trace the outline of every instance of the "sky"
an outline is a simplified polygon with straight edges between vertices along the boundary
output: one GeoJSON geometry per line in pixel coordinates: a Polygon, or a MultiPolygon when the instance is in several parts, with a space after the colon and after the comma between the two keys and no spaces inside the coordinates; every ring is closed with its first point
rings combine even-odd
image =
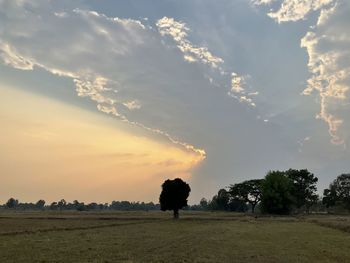
{"type": "Polygon", "coordinates": [[[300,169],[307,168],[319,178],[319,194],[338,174],[350,172],[350,114],[350,2],[346,0],[158,0],[60,0],[0,0],[0,202],[13,196],[22,201],[53,200],[110,202],[114,200],[147,201],[158,202],[161,184],[165,179],[180,177],[189,182],[191,189],[190,203],[197,203],[202,197],[211,198],[220,188],[249,179],[264,177],[269,170],[300,169]]]}

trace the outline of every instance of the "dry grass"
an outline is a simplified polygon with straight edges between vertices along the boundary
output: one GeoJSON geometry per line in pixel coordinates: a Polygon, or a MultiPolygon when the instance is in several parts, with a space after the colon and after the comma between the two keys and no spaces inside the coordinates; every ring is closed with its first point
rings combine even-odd
{"type": "MultiPolygon", "coordinates": [[[[264,217],[256,219],[250,216],[232,213],[200,213],[182,212],[182,219],[175,221],[170,219],[172,213],[148,212],[90,213],[78,213],[37,213],[33,214],[23,213],[14,215],[8,214],[0,216],[0,262],[349,262],[350,254],[350,234],[334,229],[320,226],[319,222],[326,219],[313,217],[300,219],[291,217],[264,217]],[[10,235],[11,231],[17,235],[10,235]]],[[[340,221],[330,217],[327,222],[348,222],[349,218],[340,221]]]]}
{"type": "Polygon", "coordinates": [[[326,215],[320,215],[316,216],[311,216],[304,218],[305,221],[318,224],[319,225],[336,229],[346,232],[350,232],[350,216],[344,216],[326,215]]]}

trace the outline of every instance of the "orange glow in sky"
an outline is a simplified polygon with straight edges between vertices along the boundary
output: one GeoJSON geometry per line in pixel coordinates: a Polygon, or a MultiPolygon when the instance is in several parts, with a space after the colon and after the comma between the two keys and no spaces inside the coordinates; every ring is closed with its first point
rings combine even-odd
{"type": "Polygon", "coordinates": [[[0,192],[0,200],[4,201],[11,197],[15,197],[24,202],[35,201],[41,198],[51,202],[63,198],[69,201],[76,199],[87,202],[93,201],[108,202],[115,200],[127,200],[158,201],[161,183],[166,179],[176,177],[189,178],[192,170],[199,162],[198,156],[166,142],[162,143],[146,137],[140,131],[132,132],[133,128],[101,113],[88,111],[74,106],[12,88],[0,87],[1,94],[0,103],[0,120],[1,124],[0,149],[0,173],[1,177],[0,192]]]}

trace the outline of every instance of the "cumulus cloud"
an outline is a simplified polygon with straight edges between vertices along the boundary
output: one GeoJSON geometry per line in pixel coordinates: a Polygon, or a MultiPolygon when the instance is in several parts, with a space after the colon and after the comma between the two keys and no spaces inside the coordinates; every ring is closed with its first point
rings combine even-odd
{"type": "Polygon", "coordinates": [[[322,11],[314,31],[309,31],[301,41],[301,47],[306,48],[309,56],[308,66],[313,76],[308,80],[308,86],[302,94],[309,95],[315,92],[319,93],[321,110],[317,117],[324,120],[329,125],[329,132],[332,138],[332,142],[336,144],[343,144],[344,142],[344,132],[338,131],[345,121],[341,116],[341,112],[349,108],[350,66],[350,34],[348,28],[350,20],[348,17],[350,10],[350,4],[344,1],[331,8],[322,11]]]}
{"type": "MultiPolygon", "coordinates": [[[[312,26],[306,34],[301,40],[301,47],[306,49],[308,56],[308,66],[311,76],[307,81],[307,87],[303,92],[304,95],[311,95],[316,92],[319,96],[320,112],[316,117],[325,121],[327,124],[332,143],[344,145],[348,135],[344,126],[344,113],[349,110],[350,65],[350,36],[348,28],[350,21],[349,17],[350,5],[348,1],[342,0],[283,0],[281,4],[280,8],[267,14],[279,23],[286,22],[290,22],[307,19],[309,14],[313,11],[319,10],[318,19],[316,25],[312,26]]],[[[273,1],[258,1],[256,5],[265,4],[271,4],[273,1]]]]}
{"type": "MultiPolygon", "coordinates": [[[[279,9],[269,12],[268,15],[279,23],[294,21],[305,19],[308,14],[313,11],[319,10],[333,3],[335,0],[284,0],[281,4],[279,9]]],[[[254,4],[259,5],[269,5],[277,0],[258,0],[253,2],[254,4]]]]}

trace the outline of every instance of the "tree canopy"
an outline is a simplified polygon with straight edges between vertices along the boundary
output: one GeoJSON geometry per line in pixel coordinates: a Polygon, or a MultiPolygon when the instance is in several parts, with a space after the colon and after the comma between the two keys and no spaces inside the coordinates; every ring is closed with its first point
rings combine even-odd
{"type": "Polygon", "coordinates": [[[328,207],[334,206],[336,205],[340,205],[349,210],[350,210],[350,174],[341,174],[330,184],[329,188],[324,190],[323,204],[324,204],[328,207]]]}
{"type": "Polygon", "coordinates": [[[248,180],[241,183],[233,184],[235,185],[230,185],[230,189],[229,192],[233,200],[245,202],[250,204],[252,208],[252,212],[254,213],[256,205],[260,202],[262,194],[262,185],[263,179],[254,179],[252,180],[248,180]]]}
{"type": "Polygon", "coordinates": [[[18,204],[19,203],[18,200],[14,199],[15,198],[11,198],[7,201],[6,206],[8,208],[15,208],[18,204]]]}
{"type": "Polygon", "coordinates": [[[285,171],[286,176],[292,181],[293,187],[291,193],[294,199],[295,206],[299,209],[305,207],[307,211],[312,204],[316,203],[318,199],[317,193],[316,195],[318,178],[316,177],[306,169],[298,170],[292,169],[288,169],[290,170],[285,171]]]}
{"type": "Polygon", "coordinates": [[[191,190],[189,184],[188,184],[181,179],[177,178],[173,180],[166,180],[162,185],[162,191],[159,199],[162,212],[163,211],[169,210],[173,210],[174,214],[174,219],[178,219],[179,217],[179,209],[181,209],[186,206],[187,206],[187,199],[189,196],[191,190]]]}
{"type": "Polygon", "coordinates": [[[262,187],[262,200],[261,205],[264,212],[275,214],[287,214],[291,211],[293,203],[293,198],[292,194],[293,184],[291,180],[286,176],[284,172],[278,171],[270,171],[266,176],[263,182],[262,187]]]}
{"type": "Polygon", "coordinates": [[[225,211],[229,210],[230,195],[229,194],[226,189],[221,189],[217,192],[219,193],[213,197],[210,203],[210,206],[211,210],[220,210],[225,211]]]}

